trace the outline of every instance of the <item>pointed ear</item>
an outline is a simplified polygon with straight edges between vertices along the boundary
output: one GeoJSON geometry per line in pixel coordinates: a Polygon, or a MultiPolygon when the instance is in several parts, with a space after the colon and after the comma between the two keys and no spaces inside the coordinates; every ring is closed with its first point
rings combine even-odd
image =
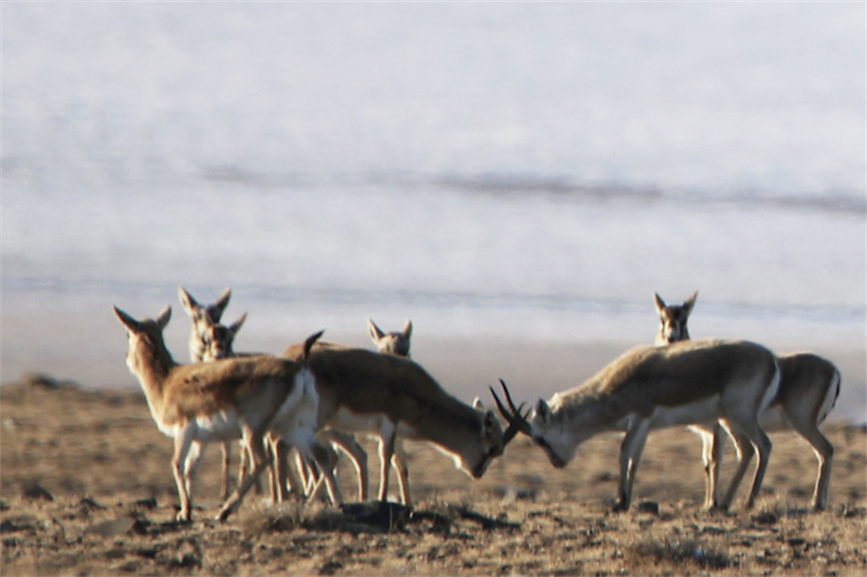
{"type": "Polygon", "coordinates": [[[483,404],[480,398],[479,397],[475,397],[472,404],[473,408],[477,410],[483,410],[484,408],[483,404]]]}
{"type": "Polygon", "coordinates": [[[140,323],[135,319],[125,312],[113,305],[113,309],[120,321],[127,329],[133,332],[138,332],[140,329],[140,323]]]}
{"type": "Polygon", "coordinates": [[[687,313],[687,315],[690,314],[694,306],[697,297],[698,291],[696,290],[691,294],[689,298],[685,301],[683,306],[687,313]]]}
{"type": "Polygon", "coordinates": [[[228,327],[233,333],[237,333],[239,331],[246,319],[247,313],[244,313],[241,317],[228,327]]]}
{"type": "Polygon", "coordinates": [[[542,421],[543,422],[548,422],[551,417],[551,411],[546,401],[540,398],[537,402],[536,406],[535,411],[542,421]]]}
{"type": "Polygon", "coordinates": [[[220,296],[215,303],[215,306],[219,309],[221,314],[224,311],[228,304],[231,296],[231,287],[226,287],[220,296]]]}
{"type": "Polygon", "coordinates": [[[179,299],[186,313],[192,318],[196,317],[196,312],[200,307],[199,303],[180,285],[178,288],[178,293],[179,299]]]}
{"type": "Polygon", "coordinates": [[[412,331],[412,324],[411,320],[407,317],[403,331],[404,336],[408,339],[411,335],[412,331]]]}
{"type": "Polygon", "coordinates": [[[167,305],[159,314],[156,319],[156,322],[160,330],[164,330],[168,324],[171,316],[171,307],[167,305]]]}
{"type": "Polygon", "coordinates": [[[383,338],[384,334],[374,322],[369,318],[367,322],[368,330],[371,337],[376,344],[379,340],[383,338]]]}
{"type": "Polygon", "coordinates": [[[654,293],[654,299],[656,308],[658,313],[661,314],[662,312],[666,307],[666,305],[662,298],[657,294],[659,293],[654,293]]]}
{"type": "Polygon", "coordinates": [[[497,421],[496,417],[491,409],[485,412],[484,419],[484,429],[487,430],[493,427],[497,421]]]}

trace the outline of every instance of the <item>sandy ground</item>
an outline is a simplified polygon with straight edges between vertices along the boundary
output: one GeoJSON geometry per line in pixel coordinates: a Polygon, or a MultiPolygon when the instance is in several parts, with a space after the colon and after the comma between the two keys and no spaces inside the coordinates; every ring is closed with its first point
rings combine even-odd
{"type": "MultiPolygon", "coordinates": [[[[396,507],[378,511],[389,515],[369,519],[352,508],[344,511],[319,503],[272,505],[260,495],[250,494],[238,513],[224,524],[210,520],[219,508],[220,451],[212,449],[198,475],[193,523],[179,524],[173,521],[178,501],[169,467],[172,442],[156,430],[140,390],[88,390],[49,382],[5,385],[0,391],[2,418],[0,529],[3,575],[264,575],[269,574],[570,575],[867,575],[867,432],[864,428],[829,424],[825,429],[836,448],[829,511],[814,514],[806,510],[816,473],[815,458],[807,445],[792,433],[775,434],[773,454],[761,498],[753,511],[743,510],[744,486],[731,514],[702,512],[703,482],[699,438],[681,429],[652,433],[637,478],[633,508],[628,513],[611,513],[616,487],[618,435],[606,435],[588,441],[566,469],[554,470],[540,450],[519,437],[479,482],[454,469],[451,460],[425,444],[410,444],[410,476],[417,507],[412,515],[396,507]]],[[[342,468],[341,481],[347,498],[355,496],[354,476],[349,465],[342,468]]],[[[731,476],[734,459],[730,449],[722,477],[731,476]]]]}

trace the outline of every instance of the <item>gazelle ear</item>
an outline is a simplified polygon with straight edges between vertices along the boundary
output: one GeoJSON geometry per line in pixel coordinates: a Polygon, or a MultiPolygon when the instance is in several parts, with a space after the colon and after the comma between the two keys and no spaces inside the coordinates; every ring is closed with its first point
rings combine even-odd
{"type": "Polygon", "coordinates": [[[127,329],[133,332],[138,332],[140,329],[140,324],[137,320],[132,317],[127,313],[113,305],[113,309],[120,321],[127,329]]]}
{"type": "Polygon", "coordinates": [[[178,293],[179,299],[184,309],[191,318],[195,318],[197,311],[200,307],[199,303],[180,285],[178,288],[178,293]]]}
{"type": "Polygon", "coordinates": [[[241,317],[228,327],[233,333],[237,333],[239,331],[246,319],[247,313],[244,313],[241,317]]]}
{"type": "Polygon", "coordinates": [[[696,289],[684,303],[683,307],[685,310],[687,315],[689,315],[694,307],[698,292],[696,289]]]}
{"type": "Polygon", "coordinates": [[[412,331],[412,324],[411,320],[407,317],[403,331],[404,336],[408,339],[411,335],[412,331]]]}
{"type": "Polygon", "coordinates": [[[484,422],[484,430],[488,430],[494,427],[497,422],[498,422],[492,410],[485,411],[484,422]]]}
{"type": "Polygon", "coordinates": [[[219,310],[222,315],[223,310],[224,311],[228,304],[231,296],[231,287],[226,287],[220,296],[215,303],[215,305],[219,310]]]}
{"type": "Polygon", "coordinates": [[[546,423],[550,419],[551,415],[551,411],[546,401],[540,398],[537,403],[535,410],[536,415],[538,415],[541,420],[546,423]]]}
{"type": "Polygon", "coordinates": [[[480,398],[479,397],[475,397],[472,404],[473,408],[477,410],[483,410],[484,406],[480,398]]]}
{"type": "Polygon", "coordinates": [[[662,298],[657,294],[659,293],[654,293],[654,299],[657,312],[661,315],[666,307],[666,305],[662,298]]]}
{"type": "Polygon", "coordinates": [[[371,337],[376,344],[379,340],[383,338],[384,334],[374,322],[369,318],[367,322],[368,330],[371,337]]]}
{"type": "Polygon", "coordinates": [[[168,324],[171,316],[171,307],[167,305],[159,314],[156,319],[156,323],[160,330],[164,330],[168,324]]]}

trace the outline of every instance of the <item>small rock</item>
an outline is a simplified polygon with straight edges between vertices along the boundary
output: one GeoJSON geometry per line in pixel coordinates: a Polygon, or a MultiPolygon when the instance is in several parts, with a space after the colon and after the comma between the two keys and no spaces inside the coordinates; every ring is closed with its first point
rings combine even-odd
{"type": "Polygon", "coordinates": [[[659,516],[659,504],[654,501],[644,501],[638,505],[638,511],[644,513],[648,513],[659,516]]]}
{"type": "Polygon", "coordinates": [[[40,499],[50,501],[54,501],[54,496],[38,483],[32,483],[25,486],[23,493],[24,497],[31,499],[40,499]]]}

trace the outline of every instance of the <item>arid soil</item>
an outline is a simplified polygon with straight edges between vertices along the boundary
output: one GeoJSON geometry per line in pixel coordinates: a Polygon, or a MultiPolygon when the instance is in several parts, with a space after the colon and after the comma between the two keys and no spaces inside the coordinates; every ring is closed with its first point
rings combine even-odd
{"type": "MultiPolygon", "coordinates": [[[[410,477],[417,506],[412,513],[394,505],[348,506],[345,511],[319,503],[272,506],[263,496],[250,493],[238,513],[222,524],[211,520],[220,504],[220,451],[213,447],[199,472],[193,523],[174,523],[178,499],[169,466],[172,442],[157,431],[140,391],[90,391],[37,378],[26,385],[6,385],[0,391],[2,414],[0,529],[2,540],[2,575],[252,575],[282,574],[369,575],[395,574],[440,575],[867,575],[867,433],[863,428],[829,424],[825,428],[836,449],[828,512],[808,512],[817,463],[810,447],[793,433],[773,434],[774,448],[761,499],[752,511],[742,510],[747,481],[731,514],[702,512],[704,481],[698,437],[681,428],[652,433],[638,473],[633,508],[627,513],[611,512],[617,484],[618,435],[606,435],[587,442],[566,469],[554,470],[540,450],[519,437],[479,482],[454,469],[452,460],[425,444],[410,444],[410,477]]],[[[341,471],[344,494],[356,500],[354,473],[348,464],[341,471]]],[[[372,484],[378,486],[376,447],[370,443],[372,484]]],[[[734,451],[729,450],[722,477],[726,483],[733,470],[734,451]]]]}

